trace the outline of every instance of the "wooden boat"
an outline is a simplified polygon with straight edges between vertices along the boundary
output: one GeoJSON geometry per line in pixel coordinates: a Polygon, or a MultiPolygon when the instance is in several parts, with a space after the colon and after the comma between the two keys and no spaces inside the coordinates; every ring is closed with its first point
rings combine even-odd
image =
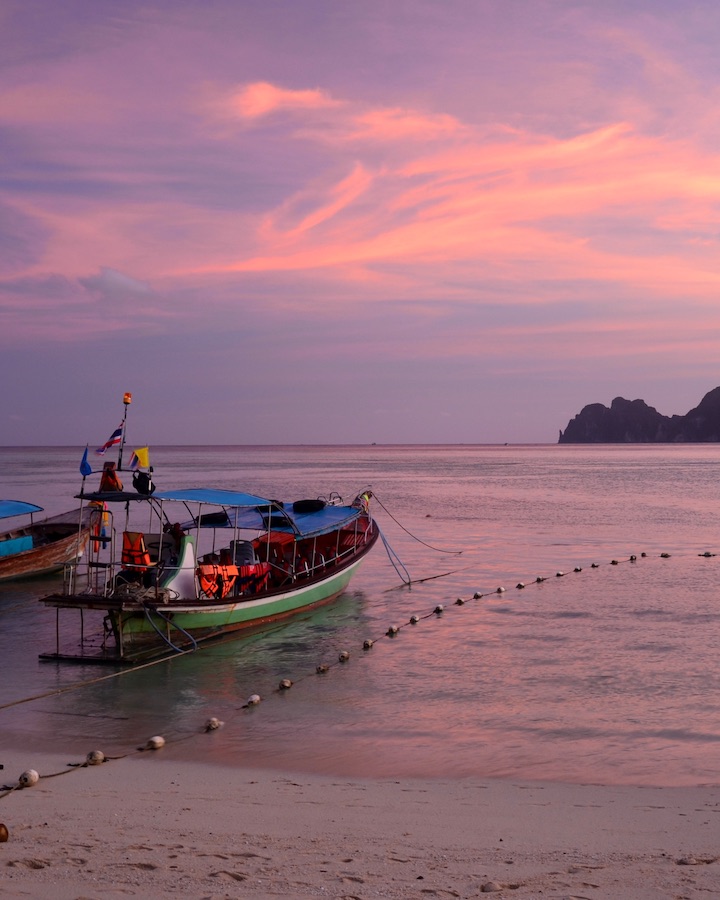
{"type": "Polygon", "coordinates": [[[379,536],[378,526],[369,512],[370,491],[361,494],[348,505],[335,493],[328,498],[282,502],[238,492],[213,489],[187,489],[144,494],[122,491],[78,495],[82,503],[107,504],[104,526],[93,535],[87,558],[72,570],[61,591],[41,599],[46,606],[57,609],[56,650],[41,655],[41,659],[122,662],[132,663],[196,648],[200,642],[243,629],[256,628],[333,600],[346,588],[352,576],[379,536]],[[80,634],[69,648],[60,619],[69,610],[80,612],[80,634]],[[91,627],[92,616],[101,620],[91,627]]]}
{"type": "Polygon", "coordinates": [[[59,570],[80,558],[86,550],[90,531],[91,509],[87,508],[79,514],[76,510],[34,522],[34,514],[44,511],[42,507],[21,501],[0,500],[0,519],[12,518],[18,516],[30,517],[29,521],[0,534],[0,581],[5,581],[42,576],[59,570]]]}

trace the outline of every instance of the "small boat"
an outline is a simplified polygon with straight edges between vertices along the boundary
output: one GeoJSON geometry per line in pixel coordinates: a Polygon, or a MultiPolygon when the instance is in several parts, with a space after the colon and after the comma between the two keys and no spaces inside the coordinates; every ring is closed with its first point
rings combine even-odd
{"type": "Polygon", "coordinates": [[[62,591],[42,598],[41,602],[57,611],[56,650],[42,654],[40,659],[135,663],[198,648],[199,643],[244,629],[255,629],[333,600],[345,589],[354,573],[379,536],[379,528],[369,512],[370,491],[363,492],[347,505],[338,494],[286,503],[236,491],[202,488],[157,492],[145,482],[136,489],[78,494],[81,504],[104,505],[102,528],[94,527],[87,556],[67,574],[62,591]],[[59,619],[69,611],[80,612],[80,629],[71,646],[64,646],[68,636],[59,619]]]}
{"type": "Polygon", "coordinates": [[[92,510],[88,506],[80,513],[73,511],[36,521],[34,515],[44,511],[42,507],[22,501],[0,500],[0,519],[30,516],[28,521],[0,534],[0,581],[5,581],[43,576],[57,571],[79,559],[86,550],[90,532],[92,510]]]}

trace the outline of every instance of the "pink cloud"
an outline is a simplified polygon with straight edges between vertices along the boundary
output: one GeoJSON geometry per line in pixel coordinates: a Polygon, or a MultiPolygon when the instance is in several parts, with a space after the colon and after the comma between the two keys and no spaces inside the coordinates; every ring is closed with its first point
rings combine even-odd
{"type": "Polygon", "coordinates": [[[423,114],[413,110],[398,108],[373,109],[356,115],[353,120],[354,129],[348,135],[348,139],[369,139],[379,141],[406,141],[411,140],[430,141],[438,138],[456,135],[465,130],[458,120],[448,114],[431,115],[423,114]]]}
{"type": "Polygon", "coordinates": [[[698,296],[717,283],[720,270],[717,259],[709,251],[699,260],[705,246],[690,236],[694,249],[690,257],[682,247],[683,233],[658,263],[657,233],[700,215],[698,206],[711,207],[720,197],[714,158],[684,144],[635,134],[625,122],[564,139],[520,133],[503,142],[488,143],[481,135],[465,137],[440,153],[425,154],[408,144],[398,164],[388,163],[372,177],[360,163],[339,184],[300,192],[257,222],[258,253],[218,266],[223,272],[263,272],[351,267],[355,278],[361,267],[387,263],[413,268],[417,284],[439,283],[457,265],[510,277],[594,279],[657,287],[684,282],[698,296]],[[656,235],[623,239],[623,229],[634,231],[653,229],[656,235]],[[298,224],[291,223],[300,208],[304,210],[298,224]]]}
{"type": "Polygon", "coordinates": [[[281,111],[302,111],[335,108],[343,104],[331,98],[325,91],[317,89],[285,89],[267,82],[258,82],[248,85],[233,94],[229,100],[229,109],[244,119],[257,119],[281,111]]]}
{"type": "Polygon", "coordinates": [[[354,166],[350,174],[336,184],[332,184],[325,190],[320,190],[320,197],[315,193],[308,190],[292,197],[277,211],[269,215],[260,227],[263,236],[270,241],[276,239],[287,241],[295,240],[320,225],[329,221],[365,194],[374,181],[373,176],[359,163],[354,166]],[[309,204],[310,211],[303,213],[297,212],[309,204]],[[297,224],[292,223],[299,218],[297,224]]]}

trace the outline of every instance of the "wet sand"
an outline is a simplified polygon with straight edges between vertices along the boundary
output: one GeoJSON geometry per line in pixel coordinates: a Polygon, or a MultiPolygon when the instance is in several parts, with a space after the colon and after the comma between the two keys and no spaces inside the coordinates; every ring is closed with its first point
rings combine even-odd
{"type": "Polygon", "coordinates": [[[57,898],[158,897],[175,894],[201,898],[290,898],[323,897],[364,900],[372,898],[473,898],[487,893],[514,898],[687,898],[720,896],[720,787],[643,788],[484,780],[345,779],[172,761],[159,749],[93,766],[69,767],[67,757],[3,752],[3,784],[10,787],[30,767],[42,776],[36,785],[7,793],[0,800],[0,821],[8,827],[8,840],[0,845],[0,895],[13,898],[57,898]]]}

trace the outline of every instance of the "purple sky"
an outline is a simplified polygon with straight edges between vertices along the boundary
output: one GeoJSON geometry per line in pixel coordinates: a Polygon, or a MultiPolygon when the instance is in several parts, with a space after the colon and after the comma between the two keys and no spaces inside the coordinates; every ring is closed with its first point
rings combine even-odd
{"type": "Polygon", "coordinates": [[[555,442],[560,428],[587,403],[641,397],[664,414],[685,413],[720,382],[720,4],[713,0],[362,0],[163,0],[5,0],[0,9],[0,144],[3,162],[0,186],[0,445],[102,443],[121,418],[123,391],[134,395],[128,440],[132,443],[356,443],[555,442]]]}

